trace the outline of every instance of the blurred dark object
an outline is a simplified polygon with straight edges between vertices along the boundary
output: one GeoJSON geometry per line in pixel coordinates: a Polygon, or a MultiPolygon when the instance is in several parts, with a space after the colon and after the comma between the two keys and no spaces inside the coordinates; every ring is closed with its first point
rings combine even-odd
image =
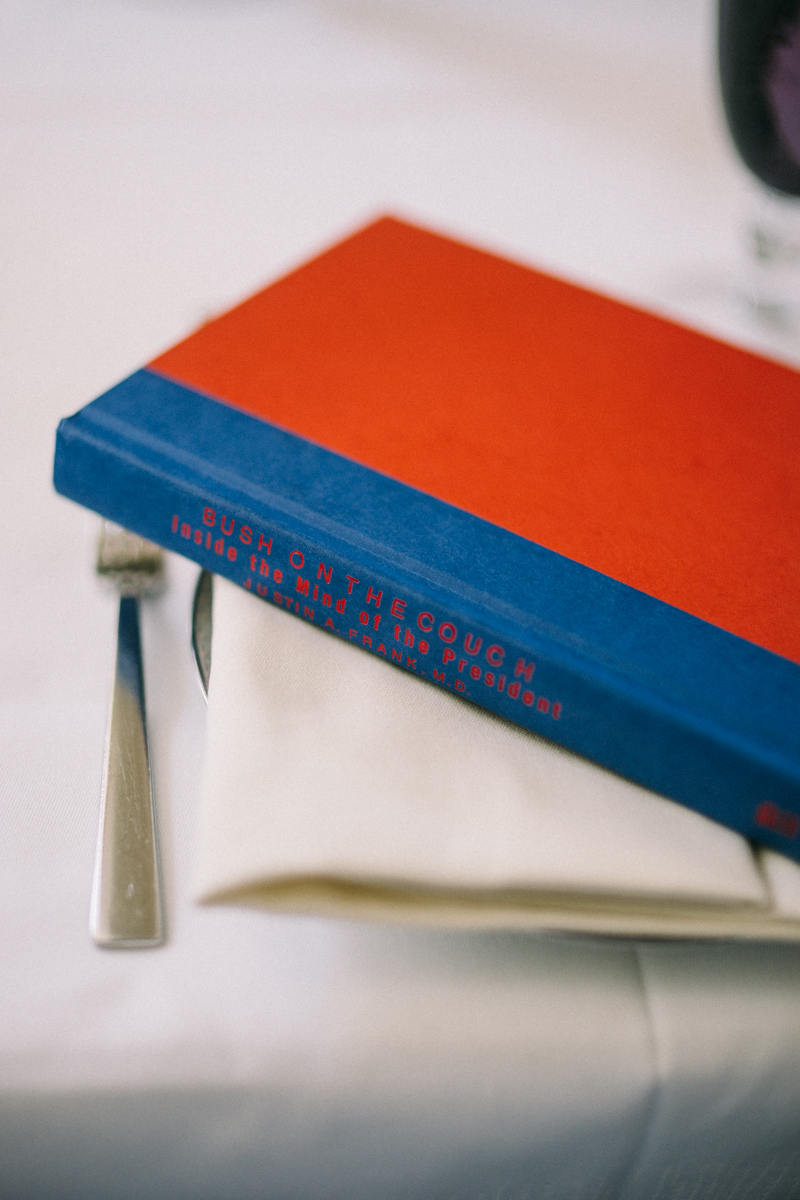
{"type": "Polygon", "coordinates": [[[726,117],[734,143],[745,164],[767,186],[787,195],[800,196],[800,0],[719,0],[719,64],[722,95],[726,117]]]}

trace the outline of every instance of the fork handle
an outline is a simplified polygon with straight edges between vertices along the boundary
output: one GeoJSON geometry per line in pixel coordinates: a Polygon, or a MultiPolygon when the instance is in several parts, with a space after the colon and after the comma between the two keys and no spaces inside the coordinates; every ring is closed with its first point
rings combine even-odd
{"type": "Polygon", "coordinates": [[[90,913],[90,934],[99,946],[121,948],[155,946],[164,941],[163,919],[153,801],[147,742],[138,597],[122,597],[120,601],[116,665],[106,750],[100,819],[90,913]]]}

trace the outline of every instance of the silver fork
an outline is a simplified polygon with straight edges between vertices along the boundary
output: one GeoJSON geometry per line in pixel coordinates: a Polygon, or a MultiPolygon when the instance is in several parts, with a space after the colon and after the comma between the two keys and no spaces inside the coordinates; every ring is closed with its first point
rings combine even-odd
{"type": "Polygon", "coordinates": [[[157,946],[165,939],[152,789],[147,740],[139,616],[139,597],[159,594],[164,588],[164,557],[158,546],[104,521],[99,541],[96,568],[98,575],[112,583],[120,595],[116,664],[105,759],[100,818],[90,912],[90,934],[98,946],[123,948],[157,946]]]}

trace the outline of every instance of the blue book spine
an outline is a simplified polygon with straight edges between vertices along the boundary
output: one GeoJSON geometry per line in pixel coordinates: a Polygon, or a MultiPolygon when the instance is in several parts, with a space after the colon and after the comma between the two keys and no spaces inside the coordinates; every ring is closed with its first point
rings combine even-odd
{"type": "Polygon", "coordinates": [[[360,648],[705,815],[800,861],[800,667],[597,572],[220,402],[145,369],[59,425],[54,476],[57,491],[360,648]]]}

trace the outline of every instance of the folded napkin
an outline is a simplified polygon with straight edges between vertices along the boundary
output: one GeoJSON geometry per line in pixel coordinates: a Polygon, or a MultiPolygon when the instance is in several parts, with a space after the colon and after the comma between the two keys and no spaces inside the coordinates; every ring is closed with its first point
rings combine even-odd
{"type": "Polygon", "coordinates": [[[775,854],[754,852],[741,836],[361,651],[219,578],[214,582],[213,663],[209,693],[207,748],[196,874],[196,896],[202,902],[248,904],[277,910],[476,927],[528,927],[634,934],[800,938],[800,867],[775,854]]]}

